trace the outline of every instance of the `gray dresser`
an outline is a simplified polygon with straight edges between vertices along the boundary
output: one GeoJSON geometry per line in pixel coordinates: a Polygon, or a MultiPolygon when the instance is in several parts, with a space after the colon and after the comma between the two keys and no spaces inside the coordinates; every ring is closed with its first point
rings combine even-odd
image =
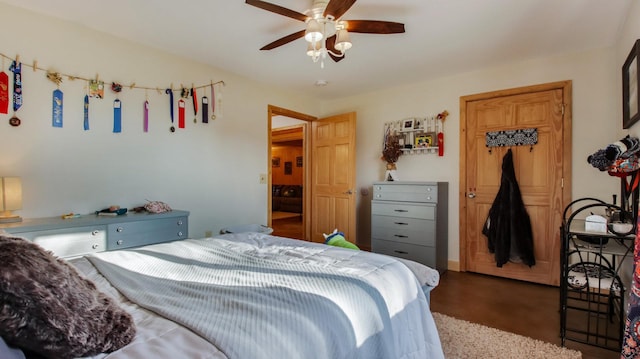
{"type": "Polygon", "coordinates": [[[448,182],[408,182],[396,181],[394,182],[376,182],[373,186],[372,215],[371,225],[372,241],[372,251],[415,261],[436,269],[441,273],[447,270],[448,254],[448,182]]]}
{"type": "Polygon", "coordinates": [[[32,240],[60,257],[72,257],[97,252],[134,247],[188,238],[188,220],[189,212],[177,210],[157,214],[145,213],[129,213],[118,216],[100,216],[92,214],[68,219],[57,217],[30,219],[26,219],[22,222],[2,224],[0,229],[14,235],[32,240]]]}

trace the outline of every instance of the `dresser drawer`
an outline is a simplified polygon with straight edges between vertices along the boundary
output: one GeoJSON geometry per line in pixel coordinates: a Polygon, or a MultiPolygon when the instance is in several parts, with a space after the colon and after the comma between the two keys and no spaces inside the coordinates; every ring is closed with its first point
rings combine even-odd
{"type": "Polygon", "coordinates": [[[430,185],[392,184],[373,184],[373,200],[395,201],[414,202],[437,202],[438,198],[437,197],[438,192],[436,184],[430,185]]]}
{"type": "Polygon", "coordinates": [[[26,238],[36,243],[42,247],[53,252],[57,257],[73,257],[106,250],[106,226],[88,226],[86,227],[76,227],[48,230],[24,232],[13,232],[13,234],[26,238]]]}
{"type": "Polygon", "coordinates": [[[379,253],[411,260],[424,264],[432,268],[436,269],[436,252],[435,247],[422,246],[388,241],[375,238],[372,241],[372,252],[379,253]]]}
{"type": "Polygon", "coordinates": [[[435,220],[435,205],[429,204],[415,204],[394,202],[372,201],[372,215],[379,215],[399,217],[435,220]]]}
{"type": "Polygon", "coordinates": [[[187,217],[174,217],[169,218],[109,224],[107,229],[108,235],[107,250],[120,249],[170,241],[188,238],[188,221],[187,217]]]}
{"type": "Polygon", "coordinates": [[[431,220],[376,215],[372,215],[372,230],[371,237],[375,238],[398,242],[420,245],[424,245],[431,246],[435,245],[436,232],[435,231],[435,221],[431,220]]]}

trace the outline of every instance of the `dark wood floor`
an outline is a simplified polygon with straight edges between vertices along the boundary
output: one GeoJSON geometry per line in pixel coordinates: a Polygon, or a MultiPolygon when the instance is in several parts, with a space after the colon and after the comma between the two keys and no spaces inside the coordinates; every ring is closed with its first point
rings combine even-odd
{"type": "Polygon", "coordinates": [[[297,217],[278,219],[272,220],[272,227],[274,230],[273,235],[278,236],[297,239],[304,239],[302,216],[297,216],[297,217]]]}
{"type": "MultiPolygon", "coordinates": [[[[441,278],[440,285],[431,292],[431,305],[432,311],[526,336],[558,345],[561,345],[560,333],[559,288],[465,272],[458,272],[448,271],[441,278]]],[[[618,352],[567,341],[566,348],[581,350],[584,359],[598,359],[621,358],[618,352]]]]}

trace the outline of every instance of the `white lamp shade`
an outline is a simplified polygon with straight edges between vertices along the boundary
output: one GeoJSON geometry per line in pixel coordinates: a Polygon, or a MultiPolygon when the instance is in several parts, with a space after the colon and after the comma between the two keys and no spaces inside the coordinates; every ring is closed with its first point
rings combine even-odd
{"type": "Polygon", "coordinates": [[[21,179],[18,177],[1,177],[0,199],[1,211],[10,211],[15,210],[22,209],[22,188],[21,179]]]}
{"type": "Polygon", "coordinates": [[[309,42],[317,42],[321,40],[322,40],[323,36],[320,25],[315,19],[312,19],[308,21],[306,30],[305,31],[305,40],[309,42]]]}
{"type": "Polygon", "coordinates": [[[312,43],[308,43],[307,46],[307,55],[312,57],[316,57],[320,55],[321,53],[321,43],[316,42],[315,47],[312,43]]]}
{"type": "Polygon", "coordinates": [[[338,50],[344,53],[344,52],[352,47],[352,43],[350,41],[349,32],[345,29],[341,29],[337,31],[336,37],[336,41],[334,47],[338,50]]]}

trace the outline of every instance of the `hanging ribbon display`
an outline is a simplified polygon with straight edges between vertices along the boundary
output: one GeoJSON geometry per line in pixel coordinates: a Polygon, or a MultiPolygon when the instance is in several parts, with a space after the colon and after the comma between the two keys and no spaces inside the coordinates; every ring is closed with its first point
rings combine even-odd
{"type": "Polygon", "coordinates": [[[173,102],[174,104],[173,95],[173,90],[169,88],[168,87],[165,91],[165,93],[169,95],[170,99],[170,112],[171,124],[170,130],[171,132],[175,132],[174,121],[174,113],[173,102]]]}
{"type": "Polygon", "coordinates": [[[89,124],[89,96],[86,94],[84,97],[83,104],[84,102],[83,111],[83,115],[84,113],[83,120],[83,127],[86,132],[90,129],[89,124]]]}
{"type": "Polygon", "coordinates": [[[198,100],[196,91],[195,87],[192,87],[191,92],[193,106],[194,112],[194,117],[193,122],[196,123],[197,123],[198,104],[198,100]]]}
{"type": "Polygon", "coordinates": [[[203,96],[202,99],[202,123],[208,123],[208,103],[209,105],[208,98],[205,96],[203,96]]]}
{"type": "Polygon", "coordinates": [[[114,112],[113,133],[120,133],[122,129],[121,124],[121,112],[122,108],[120,99],[115,99],[113,104],[114,112]]]}
{"type": "Polygon", "coordinates": [[[3,70],[0,74],[0,113],[4,114],[8,114],[9,98],[9,83],[8,76],[3,70]]]}
{"type": "Polygon", "coordinates": [[[148,132],[148,123],[149,117],[148,119],[149,109],[149,102],[148,100],[144,102],[143,113],[144,116],[143,121],[143,132],[148,132]]]}
{"type": "Polygon", "coordinates": [[[63,126],[63,92],[59,89],[53,90],[52,107],[52,126],[62,128],[63,126]]]}
{"type": "Polygon", "coordinates": [[[179,118],[178,127],[182,129],[185,128],[185,103],[183,99],[180,99],[178,102],[178,116],[179,118]]]}
{"type": "Polygon", "coordinates": [[[212,82],[211,87],[211,102],[212,112],[211,119],[214,120],[216,119],[215,110],[216,112],[216,99],[215,94],[214,85],[212,82]]]}
{"type": "Polygon", "coordinates": [[[21,75],[21,71],[22,63],[15,61],[13,61],[10,70],[14,74],[13,95],[13,108],[14,112],[19,110],[18,109],[22,106],[23,100],[22,84],[21,75]]]}

